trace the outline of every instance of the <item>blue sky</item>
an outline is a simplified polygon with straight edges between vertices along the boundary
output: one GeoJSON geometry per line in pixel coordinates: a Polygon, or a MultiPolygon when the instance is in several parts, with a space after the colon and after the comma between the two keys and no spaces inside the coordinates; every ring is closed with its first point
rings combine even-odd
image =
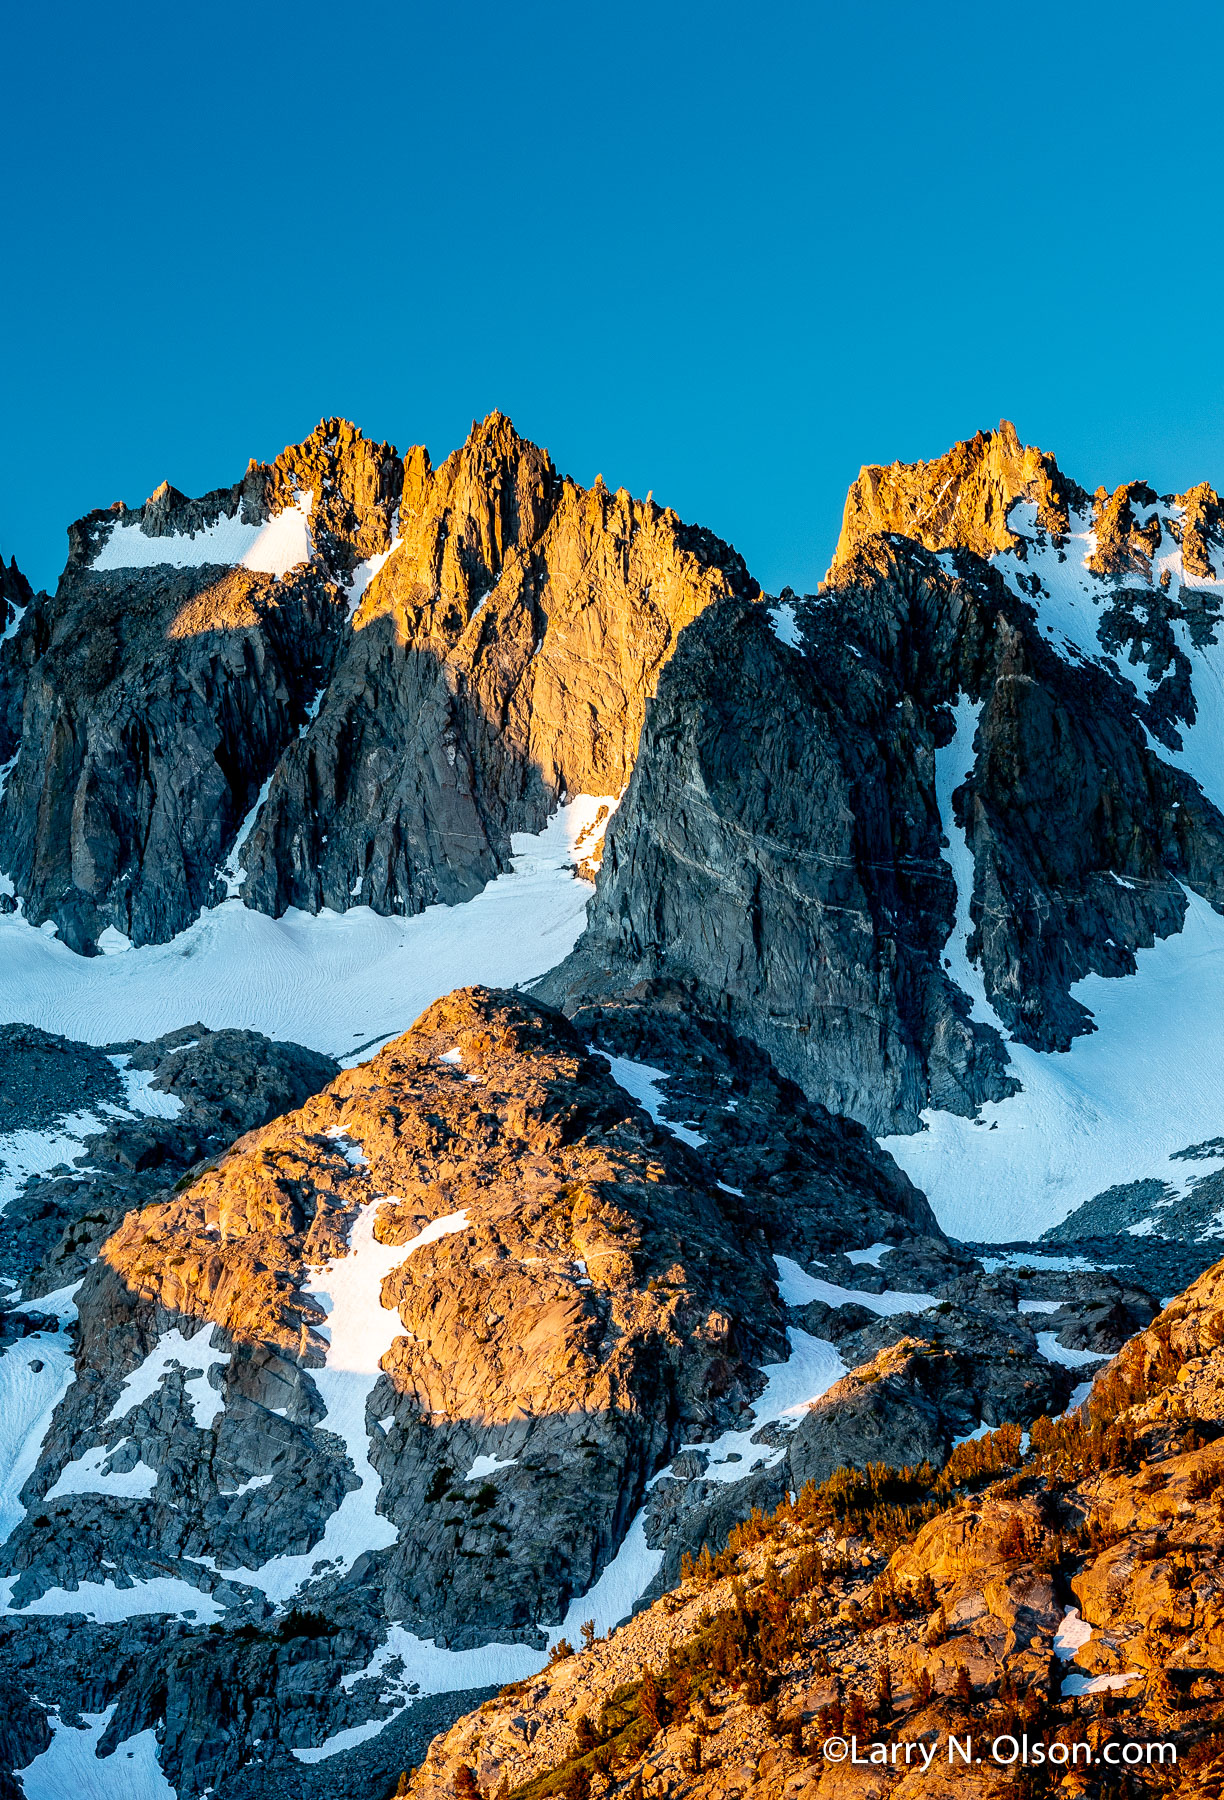
{"type": "Polygon", "coordinates": [[[569,473],[654,495],[735,542],[766,586],[813,586],[828,562],[845,488],[862,462],[928,456],[1005,414],[1089,487],[1143,474],[1163,489],[1224,479],[1218,99],[1224,13],[1209,5],[1005,8],[955,4],[559,4],[92,6],[18,8],[6,28],[0,364],[0,546],[44,585],[56,580],[71,518],[118,497],[137,504],[164,476],[191,493],[228,482],[335,412],[374,435],[446,454],[476,417],[499,405],[569,473]]]}

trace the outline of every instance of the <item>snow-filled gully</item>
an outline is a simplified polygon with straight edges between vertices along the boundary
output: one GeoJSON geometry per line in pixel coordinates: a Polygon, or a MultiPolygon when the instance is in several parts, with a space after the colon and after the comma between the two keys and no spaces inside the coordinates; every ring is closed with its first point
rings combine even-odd
{"type": "Polygon", "coordinates": [[[1060,1054],[1039,1052],[1010,1038],[986,997],[981,971],[967,956],[973,877],[973,854],[952,814],[951,795],[973,768],[979,706],[961,697],[954,710],[955,737],[936,754],[936,793],[957,895],[955,924],[943,952],[952,978],[971,1000],[972,1017],[999,1029],[1020,1091],[1002,1101],[984,1103],[973,1119],[927,1108],[920,1132],[889,1136],[880,1141],[930,1201],[941,1226],[952,1236],[975,1242],[1034,1238],[1105,1189],[1152,1177],[1166,1183],[1175,1196],[1185,1192],[1191,1180],[1224,1168],[1224,1157],[1188,1162],[1177,1153],[1220,1135],[1218,1068],[1224,1063],[1224,918],[1189,888],[1183,930],[1135,953],[1136,973],[1115,979],[1092,974],[1072,985],[1070,993],[1092,1013],[1097,1028],[1060,1054]]]}
{"type": "Polygon", "coordinates": [[[402,1331],[398,1311],[381,1303],[382,1282],[418,1249],[466,1228],[467,1214],[462,1210],[431,1221],[408,1244],[381,1245],[373,1235],[379,1207],[389,1196],[380,1196],[364,1207],[350,1229],[347,1255],[332,1260],[302,1289],[325,1311],[327,1323],[320,1331],[328,1340],[325,1367],[310,1373],[326,1409],[318,1426],[341,1437],[359,1482],[329,1517],[321,1540],[304,1554],[274,1557],[257,1568],[225,1569],[226,1580],[255,1588],[280,1605],[300,1591],[317,1571],[335,1575],[347,1571],[362,1553],[390,1547],[398,1538],[394,1524],[376,1509],[382,1483],[369,1460],[370,1441],[366,1421],[367,1403],[380,1374],[381,1361],[402,1331]]]}

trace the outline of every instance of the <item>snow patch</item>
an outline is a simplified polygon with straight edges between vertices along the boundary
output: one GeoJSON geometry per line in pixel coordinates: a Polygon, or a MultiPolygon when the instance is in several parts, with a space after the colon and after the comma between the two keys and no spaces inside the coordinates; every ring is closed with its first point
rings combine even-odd
{"type": "Polygon", "coordinates": [[[409,1702],[403,1701],[384,1717],[371,1719],[362,1724],[335,1732],[317,1747],[293,1748],[291,1754],[303,1764],[313,1764],[326,1760],[373,1738],[400,1716],[409,1702]]]}
{"type": "Polygon", "coordinates": [[[37,1332],[19,1339],[0,1355],[0,1543],[5,1543],[26,1513],[18,1497],[35,1469],[55,1410],[74,1379],[74,1364],[68,1328],[77,1320],[75,1299],[79,1283],[14,1307],[14,1312],[45,1314],[58,1320],[55,1333],[37,1332]]]}
{"type": "MultiPolygon", "coordinates": [[[[1010,1072],[1021,1080],[1021,1092],[980,1107],[977,1121],[927,1109],[922,1131],[883,1138],[883,1146],[927,1195],[944,1231],[965,1241],[1006,1241],[1038,1235],[1108,1187],[1152,1177],[1181,1190],[1216,1165],[1176,1158],[1177,1151],[1220,1135],[1218,1068],[1224,1063],[1224,919],[1189,889],[1182,932],[1136,951],[1136,973],[1123,979],[1091,975],[1073,985],[1070,993],[1092,1012],[1097,1029],[1058,1054],[1043,1053],[1009,1041],[1010,1072]]],[[[1018,1259],[1029,1266],[1069,1266],[1023,1254],[1018,1259]]]]}
{"type": "Polygon", "coordinates": [[[104,1466],[127,1439],[110,1449],[103,1445],[90,1449],[81,1457],[65,1465],[55,1484],[44,1494],[47,1501],[75,1494],[99,1494],[119,1498],[147,1499],[152,1496],[158,1478],[157,1471],[139,1460],[129,1472],[105,1470],[104,1466]]]}
{"type": "Polygon", "coordinates": [[[462,1480],[469,1481],[486,1478],[502,1468],[517,1465],[519,1458],[513,1457],[502,1459],[490,1454],[479,1454],[474,1459],[462,1480]]]}
{"type": "Polygon", "coordinates": [[[341,1125],[334,1125],[326,1128],[325,1135],[332,1140],[350,1166],[356,1168],[369,1167],[369,1162],[362,1147],[353,1140],[341,1125]]]}
{"type": "Polygon", "coordinates": [[[884,1254],[897,1247],[886,1242],[879,1242],[867,1247],[849,1251],[845,1253],[847,1260],[855,1265],[868,1264],[877,1268],[884,1254]]]}
{"type": "MultiPolygon", "coordinates": [[[[744,1431],[729,1430],[711,1443],[683,1445],[682,1450],[703,1450],[710,1461],[704,1478],[725,1483],[737,1481],[759,1467],[772,1467],[784,1457],[784,1447],[773,1448],[751,1441],[766,1424],[785,1421],[797,1426],[808,1407],[848,1372],[836,1347],[797,1328],[787,1328],[787,1338],[792,1350],[787,1362],[765,1366],[761,1372],[768,1378],[765,1390],[753,1403],[753,1421],[744,1431]]],[[[666,1469],[652,1479],[651,1485],[668,1474],[666,1469]]]]}
{"type": "Polygon", "coordinates": [[[923,1311],[936,1304],[934,1295],[890,1290],[878,1294],[865,1291],[848,1289],[811,1275],[789,1257],[775,1256],[774,1260],[778,1269],[778,1291],[786,1306],[802,1306],[813,1300],[819,1300],[832,1307],[857,1303],[883,1317],[923,1311]]]}
{"type": "Polygon", "coordinates": [[[449,1650],[416,1636],[399,1625],[393,1625],[367,1665],[341,1677],[340,1689],[349,1693],[359,1682],[384,1677],[389,1667],[397,1662],[403,1665],[399,1676],[392,1678],[403,1695],[414,1689],[420,1695],[433,1695],[477,1687],[502,1685],[537,1674],[546,1662],[546,1654],[522,1644],[492,1643],[469,1650],[449,1650]]]}
{"type": "Polygon", "coordinates": [[[211,1367],[227,1365],[232,1352],[214,1349],[211,1342],[216,1327],[208,1328],[189,1340],[177,1326],[164,1333],[142,1361],[126,1378],[118,1397],[104,1423],[110,1423],[124,1419],[138,1406],[151,1397],[165,1377],[174,1369],[189,1375],[183,1386],[191,1405],[195,1428],[207,1431],[224,1408],[224,1397],[209,1381],[211,1367]]]}
{"type": "Polygon", "coordinates": [[[673,1123],[662,1116],[662,1097],[657,1089],[670,1078],[669,1074],[643,1063],[598,1051],[594,1052],[609,1063],[614,1080],[639,1103],[655,1123],[691,1147],[698,1148],[705,1142],[704,1137],[690,1128],[673,1123]]]}
{"type": "Polygon", "coordinates": [[[974,884],[974,857],[964,831],[955,821],[951,796],[972,771],[976,761],[975,741],[982,707],[961,695],[953,711],[955,734],[949,745],[935,751],[935,783],[937,804],[944,836],[950,841],[945,856],[953,872],[956,890],[955,923],[942,953],[951,979],[970,999],[972,1019],[992,1026],[1006,1038],[1009,1034],[988,998],[981,970],[968,958],[967,941],[974,927],[970,910],[974,884]]]}
{"type": "Polygon", "coordinates": [[[1053,1653],[1063,1661],[1072,1660],[1091,1639],[1093,1629],[1080,1615],[1077,1607],[1065,1606],[1064,1617],[1056,1632],[1053,1642],[1053,1653]]]}
{"type": "Polygon", "coordinates": [[[254,803],[242,820],[229,854],[219,873],[220,879],[224,882],[227,900],[239,898],[241,888],[247,878],[247,873],[241,862],[241,854],[270,791],[272,777],[270,774],[262,785],[254,803]]]}
{"type": "Polygon", "coordinates": [[[3,1595],[2,1613],[14,1617],[82,1615],[98,1623],[114,1623],[137,1617],[162,1614],[194,1618],[197,1623],[212,1623],[223,1617],[223,1610],[209,1594],[176,1577],[156,1577],[119,1587],[110,1582],[101,1583],[82,1581],[73,1589],[55,1587],[18,1609],[10,1605],[15,1578],[9,1577],[0,1583],[3,1595]]]}
{"type": "Polygon", "coordinates": [[[797,621],[794,604],[788,601],[779,603],[767,611],[773,633],[786,646],[801,651],[803,647],[802,631],[797,621]]]}
{"type": "Polygon", "coordinates": [[[314,498],[312,491],[299,495],[296,503],[262,523],[245,523],[239,514],[221,518],[195,532],[148,537],[139,523],[116,523],[90,566],[97,573],[168,566],[180,569],[210,566],[243,567],[251,571],[282,577],[311,559],[309,520],[314,498]]]}
{"type": "Polygon", "coordinates": [[[1073,1369],[1102,1364],[1110,1360],[1110,1356],[1066,1347],[1060,1344],[1055,1333],[1050,1330],[1036,1333],[1039,1353],[1049,1362],[1073,1369]]]}
{"type": "Polygon", "coordinates": [[[400,547],[401,539],[393,533],[392,541],[388,549],[357,564],[349,580],[347,613],[348,621],[352,621],[359,608],[365,592],[370,583],[400,547]]]}
{"type": "MultiPolygon", "coordinates": [[[[1052,1646],[1054,1655],[1065,1663],[1074,1661],[1092,1637],[1092,1628],[1080,1615],[1077,1608],[1068,1606],[1065,1610],[1064,1618],[1055,1635],[1052,1646]]],[[[1121,1674],[1107,1674],[1090,1677],[1079,1671],[1070,1671],[1063,1679],[1061,1691],[1063,1697],[1091,1694],[1124,1688],[1132,1681],[1142,1678],[1140,1671],[1131,1671],[1121,1674]]]]}
{"type": "Polygon", "coordinates": [[[350,1230],[347,1255],[331,1260],[303,1290],[320,1304],[328,1321],[321,1334],[328,1338],[326,1365],[309,1373],[326,1408],[318,1426],[342,1438],[359,1483],[328,1518],[322,1539],[306,1553],[274,1557],[258,1568],[226,1570],[227,1579],[260,1589],[271,1600],[280,1604],[297,1592],[323,1563],[332,1575],[347,1570],[362,1553],[388,1547],[397,1541],[397,1527],[376,1509],[382,1483],[369,1460],[370,1439],[366,1421],[367,1402],[381,1372],[381,1361],[402,1331],[398,1310],[382,1305],[381,1292],[385,1278],[421,1247],[466,1228],[466,1210],[432,1220],[407,1244],[379,1244],[373,1232],[382,1200],[364,1206],[350,1230]]]}
{"type": "Polygon", "coordinates": [[[155,1731],[152,1727],[122,1741],[109,1756],[100,1759],[96,1751],[115,1711],[117,1702],[99,1714],[82,1714],[82,1726],[73,1728],[62,1721],[57,1707],[46,1716],[53,1738],[47,1749],[18,1771],[27,1800],[122,1800],[177,1800],[176,1793],[158,1763],[155,1731]]]}

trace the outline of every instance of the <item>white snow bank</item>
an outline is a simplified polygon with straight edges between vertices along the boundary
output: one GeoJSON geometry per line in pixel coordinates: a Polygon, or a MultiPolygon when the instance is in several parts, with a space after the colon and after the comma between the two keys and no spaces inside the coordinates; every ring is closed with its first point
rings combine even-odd
{"type": "Polygon", "coordinates": [[[183,1384],[191,1404],[194,1424],[198,1430],[208,1430],[224,1407],[224,1397],[209,1381],[209,1369],[226,1365],[232,1352],[214,1349],[211,1341],[216,1327],[206,1328],[191,1338],[185,1337],[177,1326],[165,1332],[141,1362],[126,1378],[120,1393],[105,1422],[110,1423],[123,1419],[137,1406],[149,1398],[171,1370],[199,1371],[183,1384]]]}
{"type": "Polygon", "coordinates": [[[1064,1677],[1061,1688],[1062,1697],[1081,1696],[1125,1688],[1131,1682],[1142,1679],[1142,1671],[1132,1671],[1116,1674],[1103,1674],[1091,1677],[1073,1670],[1064,1677]]]}
{"type": "Polygon", "coordinates": [[[813,1300],[819,1300],[833,1307],[852,1303],[860,1305],[884,1317],[925,1310],[936,1303],[933,1295],[891,1290],[878,1294],[860,1290],[851,1290],[811,1275],[790,1258],[775,1256],[778,1273],[778,1290],[785,1305],[802,1306],[813,1300]]]}
{"type": "Polygon", "coordinates": [[[802,632],[797,621],[794,604],[790,602],[781,602],[767,611],[773,633],[786,646],[800,650],[803,648],[802,632]]]}
{"type": "Polygon", "coordinates": [[[1054,1654],[1064,1661],[1074,1659],[1080,1649],[1090,1641],[1093,1629],[1079,1614],[1078,1608],[1067,1605],[1064,1609],[1064,1617],[1056,1632],[1052,1646],[1054,1654]]]}
{"type": "Polygon", "coordinates": [[[407,1244],[383,1245],[373,1235],[381,1200],[365,1205],[349,1231],[348,1253],[329,1262],[303,1290],[317,1301],[328,1316],[322,1331],[329,1343],[326,1365],[309,1373],[326,1407],[318,1426],[341,1437],[359,1481],[328,1519],[322,1539],[306,1553],[274,1557],[256,1569],[225,1570],[227,1579],[258,1588],[272,1601],[282,1603],[299,1590],[321,1564],[331,1574],[348,1570],[361,1554],[395,1544],[396,1526],[376,1509],[382,1483],[370,1462],[366,1412],[368,1399],[379,1377],[381,1361],[402,1331],[398,1310],[382,1305],[381,1292],[385,1278],[421,1247],[463,1229],[468,1221],[464,1210],[431,1221],[407,1244]]]}
{"type": "Polygon", "coordinates": [[[937,801],[943,832],[950,842],[943,858],[951,865],[956,887],[955,924],[942,952],[950,978],[971,999],[971,1018],[991,1025],[1006,1036],[1006,1030],[987,997],[982,970],[968,959],[967,940],[973,928],[970,907],[973,892],[974,858],[965,833],[953,818],[952,795],[974,768],[976,757],[974,746],[982,706],[961,695],[953,711],[955,734],[949,745],[935,751],[935,784],[937,801]]]}
{"type": "Polygon", "coordinates": [[[62,1721],[56,1708],[47,1715],[53,1736],[50,1746],[19,1772],[27,1800],[115,1800],[176,1800],[176,1793],[158,1763],[155,1730],[151,1727],[121,1742],[109,1757],[98,1758],[97,1749],[116,1708],[114,1704],[101,1714],[82,1714],[83,1726],[73,1728],[62,1721]]]}
{"type": "Polygon", "coordinates": [[[281,577],[310,559],[311,549],[308,519],[313,505],[313,492],[302,493],[295,504],[261,524],[244,522],[238,514],[222,518],[192,534],[146,535],[139,524],[116,523],[90,566],[97,573],[168,566],[180,569],[213,565],[236,567],[281,577]]]}
{"type": "MultiPolygon", "coordinates": [[[[753,1421],[744,1431],[729,1430],[709,1444],[684,1444],[683,1450],[703,1450],[710,1459],[705,1478],[727,1483],[736,1481],[759,1467],[771,1467],[783,1458],[784,1447],[773,1448],[751,1441],[766,1424],[785,1420],[796,1426],[809,1406],[848,1372],[835,1346],[796,1328],[786,1330],[792,1353],[786,1362],[763,1367],[767,1382],[764,1392],[752,1403],[753,1421]]],[[[668,1473],[665,1469],[651,1484],[668,1473]]]]}
{"type": "MultiPolygon", "coordinates": [[[[1077,1607],[1066,1607],[1063,1620],[1056,1633],[1053,1643],[1053,1654],[1065,1663],[1075,1660],[1092,1637],[1092,1627],[1080,1616],[1077,1607]]],[[[1132,1681],[1142,1678],[1140,1671],[1131,1671],[1121,1674],[1104,1674],[1090,1677],[1078,1671],[1070,1671],[1063,1679],[1061,1691],[1063,1697],[1091,1694],[1124,1688],[1132,1681]]]]}
{"type": "Polygon", "coordinates": [[[100,1445],[86,1451],[81,1457],[65,1465],[55,1484],[46,1492],[45,1499],[50,1500],[74,1494],[99,1494],[120,1498],[148,1499],[152,1495],[158,1478],[157,1471],[139,1460],[129,1472],[106,1470],[104,1466],[120,1445],[111,1449],[100,1445]]]}
{"type": "Polygon", "coordinates": [[[136,1581],[122,1588],[109,1581],[102,1583],[83,1581],[75,1588],[54,1587],[19,1609],[10,1604],[17,1578],[7,1577],[0,1581],[1,1611],[11,1617],[81,1615],[99,1623],[114,1623],[141,1616],[164,1614],[193,1618],[199,1623],[211,1623],[223,1617],[223,1610],[209,1594],[176,1577],[157,1577],[136,1581]]]}
{"type": "MultiPolygon", "coordinates": [[[[950,1235],[974,1241],[1001,1241],[1038,1235],[1106,1188],[1145,1178],[1162,1179],[1182,1194],[1193,1178],[1218,1170],[1222,1160],[1174,1161],[1173,1152],[1220,1135],[1219,1068],[1224,1065],[1224,917],[1187,889],[1188,908],[1182,932],[1136,952],[1137,973],[1120,979],[1091,975],[1072,986],[1072,995],[1091,1010],[1098,1028],[1061,1054],[1040,1053],[1013,1041],[1008,1044],[1011,1071],[1023,1084],[1019,1094],[981,1107],[978,1121],[928,1109],[921,1132],[882,1139],[883,1145],[928,1197],[941,1225],[950,1235]]],[[[1052,1259],[1019,1256],[1028,1266],[1061,1266],[1052,1259]]]]}
{"type": "Polygon", "coordinates": [[[293,1748],[291,1753],[299,1761],[305,1764],[314,1764],[328,1759],[352,1748],[377,1736],[403,1712],[409,1702],[405,1700],[395,1707],[393,1711],[383,1717],[371,1719],[362,1724],[337,1731],[330,1736],[319,1747],[293,1748]]]}
{"type": "Polygon", "coordinates": [[[561,1625],[549,1629],[550,1644],[565,1638],[572,1644],[577,1643],[584,1622],[593,1619],[597,1635],[604,1635],[616,1625],[630,1616],[636,1602],[646,1590],[662,1565],[664,1553],[662,1548],[649,1548],[645,1535],[645,1507],[636,1515],[615,1556],[606,1566],[593,1586],[584,1594],[571,1601],[561,1625]]]}
{"type": "Polygon", "coordinates": [[[362,1147],[349,1136],[342,1125],[333,1125],[326,1128],[325,1135],[331,1139],[349,1164],[355,1168],[368,1167],[369,1163],[362,1147]]]}
{"type": "Polygon", "coordinates": [[[1092,1391],[1094,1384],[1094,1379],[1088,1379],[1075,1385],[1069,1397],[1063,1416],[1067,1415],[1078,1410],[1088,1398],[1092,1391]]]}
{"type": "Polygon", "coordinates": [[[121,956],[83,959],[15,914],[0,915],[0,1021],[21,1021],[96,1044],[157,1036],[201,1019],[212,1028],[250,1028],[343,1058],[357,1048],[404,1032],[428,1005],[456,987],[477,983],[506,988],[535,979],[568,955],[583,928],[591,886],[573,876],[573,844],[608,800],[583,795],[559,811],[541,834],[513,836],[514,870],[492,882],[469,903],[434,907],[410,918],[380,916],[365,907],[314,916],[292,910],[276,921],[233,900],[210,909],[168,944],[137,948],[121,956]]]}
{"type": "Polygon", "coordinates": [[[546,1654],[521,1644],[492,1643],[470,1650],[450,1650],[421,1639],[398,1625],[393,1625],[367,1665],[340,1678],[342,1691],[349,1692],[362,1680],[379,1678],[398,1659],[404,1667],[396,1682],[402,1692],[414,1686],[424,1695],[456,1692],[471,1687],[501,1685],[535,1675],[546,1662],[546,1654]]]}
{"type": "Polygon", "coordinates": [[[867,1264],[878,1268],[883,1255],[897,1247],[882,1241],[867,1247],[846,1252],[846,1259],[854,1265],[867,1264]]]}
{"type": "Polygon", "coordinates": [[[517,1465],[519,1458],[513,1457],[502,1459],[490,1454],[478,1454],[462,1479],[468,1481],[486,1478],[502,1468],[517,1465]]]}
{"type": "Polygon", "coordinates": [[[59,1320],[55,1333],[36,1333],[19,1339],[0,1355],[0,1543],[5,1542],[26,1514],[18,1496],[35,1469],[54,1412],[74,1378],[74,1363],[67,1329],[77,1319],[75,1297],[79,1283],[14,1308],[17,1312],[47,1314],[59,1320]]]}
{"type": "Polygon", "coordinates": [[[691,1147],[698,1148],[706,1141],[702,1135],[685,1126],[673,1123],[662,1116],[663,1097],[658,1091],[661,1084],[670,1080],[669,1074],[640,1062],[616,1056],[601,1051],[596,1053],[609,1063],[614,1080],[623,1088],[644,1108],[655,1123],[691,1147]]]}
{"type": "MultiPolygon", "coordinates": [[[[170,1119],[178,1117],[183,1111],[183,1102],[177,1095],[152,1087],[155,1071],[129,1068],[130,1055],[120,1054],[108,1058],[119,1073],[124,1089],[124,1106],[129,1112],[151,1117],[170,1119]]],[[[105,1106],[103,1110],[115,1115],[123,1110],[105,1106]]]]}
{"type": "Polygon", "coordinates": [[[987,1256],[982,1259],[984,1272],[988,1274],[1003,1270],[1030,1269],[1036,1271],[1075,1272],[1111,1271],[1119,1265],[1113,1264],[1096,1264],[1079,1255],[1059,1256],[1031,1253],[1026,1250],[1016,1251],[1012,1250],[995,1257],[987,1256]]]}
{"type": "Polygon", "coordinates": [[[72,1162],[82,1152],[86,1137],[106,1130],[104,1121],[93,1111],[83,1110],[65,1115],[52,1127],[33,1130],[20,1130],[0,1136],[0,1212],[19,1194],[32,1176],[47,1173],[58,1166],[72,1162]]]}
{"type": "Polygon", "coordinates": [[[1109,1355],[1068,1348],[1060,1344],[1055,1333],[1050,1330],[1036,1333],[1038,1351],[1049,1362],[1073,1369],[1102,1364],[1110,1360],[1109,1355]]]}
{"type": "Polygon", "coordinates": [[[254,802],[241,822],[228,856],[218,872],[218,876],[225,886],[227,900],[240,899],[240,891],[247,878],[247,872],[242,864],[242,853],[269,793],[272,779],[270,774],[261,786],[254,802]]]}
{"type": "Polygon", "coordinates": [[[366,590],[370,583],[400,547],[401,539],[395,534],[387,551],[375,555],[357,564],[349,580],[347,617],[350,621],[354,618],[366,590]]]}

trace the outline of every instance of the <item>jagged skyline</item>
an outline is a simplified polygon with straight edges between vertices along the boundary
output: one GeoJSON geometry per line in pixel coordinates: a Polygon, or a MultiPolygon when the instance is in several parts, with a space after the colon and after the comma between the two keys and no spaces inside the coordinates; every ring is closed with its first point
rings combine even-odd
{"type": "Polygon", "coordinates": [[[862,463],[927,457],[1008,415],[1027,442],[1053,447],[1090,487],[1144,475],[1163,492],[1202,478],[1223,486],[1215,235],[1192,224],[1210,168],[1222,21],[1205,6],[1180,9],[1177,102],[1154,130],[1146,107],[1127,103],[1149,19],[1135,4],[1113,10],[1108,31],[1016,30],[1008,13],[816,8],[756,17],[726,6],[618,18],[546,5],[336,18],[308,3],[288,33],[275,15],[244,17],[241,39],[202,28],[188,9],[147,29],[136,10],[25,12],[10,34],[6,172],[6,437],[0,448],[0,546],[44,586],[63,568],[63,521],[116,498],[139,504],[164,477],[193,494],[230,479],[238,457],[273,457],[325,415],[353,417],[374,437],[427,444],[436,459],[462,443],[469,421],[499,407],[584,486],[598,473],[718,530],[770,588],[812,586],[828,563],[844,491],[862,463]]]}

